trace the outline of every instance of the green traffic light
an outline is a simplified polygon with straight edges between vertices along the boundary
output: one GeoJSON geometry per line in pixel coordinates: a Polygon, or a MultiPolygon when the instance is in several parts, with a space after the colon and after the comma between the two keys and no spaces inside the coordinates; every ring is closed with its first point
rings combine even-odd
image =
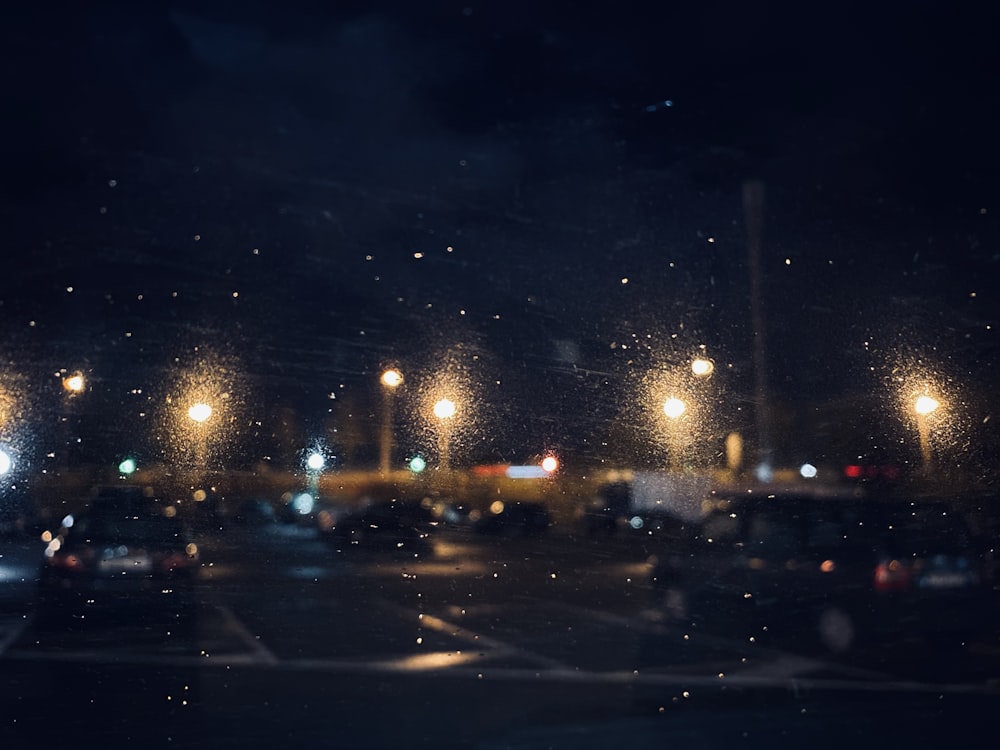
{"type": "Polygon", "coordinates": [[[410,460],[409,465],[410,470],[415,473],[421,473],[426,467],[426,461],[420,456],[415,456],[410,460]]]}
{"type": "Polygon", "coordinates": [[[135,472],[137,465],[134,459],[127,458],[118,465],[119,472],[126,475],[130,475],[135,472]]]}

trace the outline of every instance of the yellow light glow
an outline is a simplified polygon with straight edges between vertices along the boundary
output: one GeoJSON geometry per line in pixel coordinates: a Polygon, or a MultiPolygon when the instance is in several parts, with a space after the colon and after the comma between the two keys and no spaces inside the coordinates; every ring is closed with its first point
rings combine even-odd
{"type": "Polygon", "coordinates": [[[384,372],[381,377],[381,382],[386,386],[390,388],[395,388],[402,384],[403,380],[402,374],[398,371],[394,369],[389,369],[384,372]]]}
{"type": "Polygon", "coordinates": [[[65,390],[71,393],[79,393],[83,391],[86,385],[85,378],[79,373],[66,377],[63,381],[63,386],[65,390]]]}
{"type": "Polygon", "coordinates": [[[932,397],[926,395],[922,395],[915,400],[914,407],[917,414],[923,416],[927,416],[939,408],[940,404],[937,400],[932,397]]]}
{"type": "Polygon", "coordinates": [[[542,460],[541,465],[543,470],[549,473],[555,472],[559,465],[558,460],[553,456],[547,456],[542,460]]]}
{"type": "Polygon", "coordinates": [[[449,419],[455,416],[457,408],[455,403],[449,399],[441,399],[434,404],[433,408],[433,412],[436,417],[440,419],[449,419]]]}
{"type": "Polygon", "coordinates": [[[674,419],[681,417],[686,412],[686,406],[683,401],[675,397],[670,397],[663,403],[663,410],[667,417],[674,419]]]}
{"type": "Polygon", "coordinates": [[[494,514],[494,515],[498,515],[504,511],[505,505],[503,501],[499,500],[496,500],[491,503],[490,508],[490,512],[494,514]]]}
{"type": "Polygon", "coordinates": [[[203,489],[198,489],[193,492],[192,498],[197,502],[201,502],[205,501],[207,497],[207,492],[203,489]]]}
{"type": "Polygon", "coordinates": [[[691,364],[691,368],[694,375],[700,377],[706,377],[712,374],[714,370],[714,364],[711,360],[703,358],[695,358],[691,364]]]}
{"type": "Polygon", "coordinates": [[[198,423],[203,423],[211,417],[213,409],[208,404],[202,403],[196,403],[189,408],[187,413],[188,413],[189,418],[198,423]]]}

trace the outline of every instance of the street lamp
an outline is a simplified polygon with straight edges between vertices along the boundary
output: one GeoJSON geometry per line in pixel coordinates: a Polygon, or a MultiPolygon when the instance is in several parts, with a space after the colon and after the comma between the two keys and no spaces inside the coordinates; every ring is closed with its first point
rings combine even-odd
{"type": "Polygon", "coordinates": [[[383,386],[383,419],[380,443],[380,472],[384,477],[390,472],[391,466],[393,414],[393,399],[395,391],[403,382],[403,375],[397,369],[388,369],[382,373],[380,380],[383,386]]]}
{"type": "Polygon", "coordinates": [[[450,470],[450,455],[449,457],[452,421],[457,411],[457,407],[454,401],[445,398],[437,401],[433,406],[433,413],[441,422],[439,433],[439,444],[440,470],[446,472],[450,470]]]}
{"type": "Polygon", "coordinates": [[[693,374],[698,377],[709,377],[714,371],[714,364],[710,359],[699,357],[692,360],[691,365],[691,369],[693,374]]]}
{"type": "Polygon", "coordinates": [[[77,372],[64,378],[62,382],[63,387],[68,393],[72,395],[80,393],[86,388],[86,381],[83,375],[77,372]]]}
{"type": "Polygon", "coordinates": [[[201,402],[191,405],[187,412],[189,418],[198,424],[202,424],[210,418],[213,410],[208,404],[201,402]]]}
{"type": "Polygon", "coordinates": [[[13,468],[13,460],[10,454],[5,449],[0,449],[0,476],[6,475],[13,468]]]}
{"type": "Polygon", "coordinates": [[[672,420],[675,420],[679,418],[686,412],[687,408],[685,402],[678,398],[674,397],[668,397],[663,404],[663,410],[666,416],[672,420]]]}
{"type": "Polygon", "coordinates": [[[925,473],[930,471],[932,462],[928,417],[940,407],[940,403],[934,398],[925,394],[916,398],[913,408],[916,413],[922,460],[922,466],[925,473]]]}

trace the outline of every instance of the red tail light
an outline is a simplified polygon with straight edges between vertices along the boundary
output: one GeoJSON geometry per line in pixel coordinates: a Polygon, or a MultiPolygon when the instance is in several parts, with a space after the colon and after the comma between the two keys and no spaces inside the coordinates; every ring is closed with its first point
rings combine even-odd
{"type": "Polygon", "coordinates": [[[881,592],[906,591],[910,588],[912,576],[911,568],[908,563],[896,559],[879,563],[876,567],[874,575],[874,590],[881,592]]]}
{"type": "Polygon", "coordinates": [[[183,553],[173,553],[163,557],[160,562],[160,568],[165,571],[181,570],[186,569],[194,563],[194,559],[190,556],[183,553]]]}
{"type": "Polygon", "coordinates": [[[77,555],[70,553],[56,553],[46,558],[49,566],[64,570],[78,570],[84,567],[84,563],[77,555]]]}

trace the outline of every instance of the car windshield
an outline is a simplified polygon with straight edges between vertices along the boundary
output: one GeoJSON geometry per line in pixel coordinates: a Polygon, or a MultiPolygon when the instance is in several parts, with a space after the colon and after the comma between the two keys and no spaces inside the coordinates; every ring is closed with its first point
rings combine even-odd
{"type": "Polygon", "coordinates": [[[544,748],[714,746],[827,747],[867,741],[917,748],[962,741],[989,747],[1000,702],[999,277],[998,11],[927,0],[896,4],[526,2],[97,0],[85,3],[20,2],[4,8],[0,188],[0,749],[55,743],[191,748],[323,747],[544,748]]]}

